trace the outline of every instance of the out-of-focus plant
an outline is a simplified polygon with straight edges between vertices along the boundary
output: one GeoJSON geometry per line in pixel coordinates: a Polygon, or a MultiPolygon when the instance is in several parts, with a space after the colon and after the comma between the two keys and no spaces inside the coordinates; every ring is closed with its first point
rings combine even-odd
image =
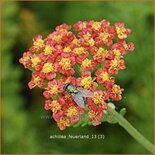
{"type": "Polygon", "coordinates": [[[20,60],[24,67],[32,70],[32,80],[28,83],[30,90],[36,86],[45,89],[43,94],[46,99],[45,104],[45,110],[52,110],[54,119],[57,123],[58,127],[63,130],[67,127],[78,123],[79,125],[88,124],[97,125],[104,121],[111,123],[118,123],[136,139],[141,144],[153,154],[153,145],[146,139],[122,117],[125,113],[125,109],[122,109],[119,114],[115,110],[115,106],[110,102],[120,100],[123,89],[115,83],[115,78],[111,75],[116,75],[120,69],[125,69],[124,55],[129,51],[133,51],[134,47],[132,42],[126,42],[127,35],[131,33],[130,29],[124,27],[124,23],[116,23],[112,27],[109,22],[103,19],[101,22],[90,21],[78,22],[74,24],[74,28],[77,32],[77,37],[70,31],[71,27],[69,25],[65,24],[58,26],[54,32],[48,35],[46,39],[43,39],[41,35],[38,36],[33,39],[33,45],[28,52],[25,52],[20,60]]]}
{"type": "Polygon", "coordinates": [[[20,95],[21,84],[20,81],[21,74],[21,70],[13,64],[13,58],[14,54],[12,49],[15,43],[15,40],[18,34],[19,34],[20,28],[16,21],[13,17],[18,15],[19,8],[17,3],[6,2],[2,4],[3,11],[2,9],[2,21],[3,19],[2,26],[2,59],[1,57],[2,63],[2,104],[3,102],[2,109],[2,152],[5,153],[24,153],[22,152],[28,153],[37,152],[37,147],[33,147],[33,144],[37,144],[35,140],[35,134],[32,128],[30,132],[30,128],[27,123],[28,119],[22,105],[20,104],[24,101],[23,100],[20,95]]]}
{"type": "Polygon", "coordinates": [[[19,19],[17,20],[21,21],[19,23],[19,27],[21,28],[21,32],[20,30],[18,37],[20,38],[18,41],[23,47],[27,47],[31,45],[31,41],[28,39],[31,38],[35,35],[36,35],[41,31],[43,30],[43,25],[42,23],[38,21],[37,17],[33,12],[29,10],[24,8],[25,9],[20,9],[19,19]],[[24,38],[23,36],[24,33],[24,38]]]}

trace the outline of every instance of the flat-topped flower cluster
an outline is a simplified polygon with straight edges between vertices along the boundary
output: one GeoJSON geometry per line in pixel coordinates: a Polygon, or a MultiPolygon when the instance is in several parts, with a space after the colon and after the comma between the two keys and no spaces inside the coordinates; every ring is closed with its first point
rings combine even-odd
{"type": "Polygon", "coordinates": [[[134,51],[134,44],[131,42],[126,42],[127,36],[131,33],[131,29],[125,28],[124,23],[119,22],[112,25],[106,19],[99,22],[93,21],[80,21],[73,25],[75,33],[71,32],[71,26],[64,24],[56,27],[55,31],[49,34],[45,39],[40,35],[34,38],[32,47],[28,51],[24,53],[22,58],[18,61],[24,65],[25,68],[32,70],[32,78],[28,85],[30,89],[31,89],[37,86],[44,89],[43,96],[46,98],[44,106],[45,110],[51,110],[55,121],[60,129],[63,130],[67,127],[79,121],[82,114],[86,114],[93,125],[97,125],[101,123],[101,118],[107,109],[107,101],[111,100],[116,101],[121,100],[123,89],[115,83],[115,79],[112,75],[118,74],[119,70],[125,69],[124,55],[129,51],[134,51]],[[72,98],[72,96],[64,90],[64,83],[69,83],[77,87],[80,87],[87,90],[91,90],[94,94],[92,98],[86,98],[85,100],[86,108],[82,108],[77,105],[72,98]]]}

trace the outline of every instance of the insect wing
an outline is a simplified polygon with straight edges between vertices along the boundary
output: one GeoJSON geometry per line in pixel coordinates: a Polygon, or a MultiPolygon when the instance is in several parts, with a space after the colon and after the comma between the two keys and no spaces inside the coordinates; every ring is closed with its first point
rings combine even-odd
{"type": "Polygon", "coordinates": [[[82,94],[83,97],[91,97],[92,99],[93,95],[93,92],[92,91],[81,88],[78,87],[78,89],[82,94]]]}
{"type": "Polygon", "coordinates": [[[77,94],[72,95],[73,100],[75,101],[77,105],[83,108],[85,107],[84,104],[84,102],[83,97],[81,93],[77,93],[77,94]]]}

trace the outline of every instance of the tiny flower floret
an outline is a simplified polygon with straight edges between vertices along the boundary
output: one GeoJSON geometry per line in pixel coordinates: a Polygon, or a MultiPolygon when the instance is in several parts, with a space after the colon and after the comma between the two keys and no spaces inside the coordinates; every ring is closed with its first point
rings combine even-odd
{"type": "Polygon", "coordinates": [[[81,79],[80,86],[81,86],[86,89],[90,89],[93,82],[93,80],[91,76],[87,76],[89,77],[85,77],[81,79]]]}
{"type": "Polygon", "coordinates": [[[90,60],[87,58],[83,60],[81,66],[83,68],[89,67],[91,64],[91,60],[90,60]]]}
{"type": "Polygon", "coordinates": [[[54,49],[54,47],[49,46],[51,45],[46,45],[44,50],[44,54],[47,55],[49,55],[53,53],[54,49]]]}
{"type": "Polygon", "coordinates": [[[59,62],[60,66],[65,70],[67,70],[71,68],[71,60],[68,58],[62,58],[59,62]]]}
{"type": "Polygon", "coordinates": [[[42,70],[43,73],[47,73],[52,72],[54,71],[54,67],[52,63],[47,62],[47,63],[44,64],[42,70]]]}
{"type": "Polygon", "coordinates": [[[94,104],[98,105],[104,103],[103,94],[102,92],[94,92],[94,97],[93,98],[94,104]]]}
{"type": "Polygon", "coordinates": [[[92,27],[93,29],[99,31],[97,30],[101,29],[101,23],[99,22],[94,22],[92,25],[92,27]]]}
{"type": "Polygon", "coordinates": [[[73,106],[72,106],[68,108],[67,111],[67,115],[68,117],[77,116],[79,113],[79,111],[77,107],[73,106]]]}
{"type": "Polygon", "coordinates": [[[100,75],[101,79],[104,81],[108,81],[109,79],[109,74],[106,72],[102,72],[100,75]]]}
{"type": "Polygon", "coordinates": [[[51,108],[52,112],[56,112],[60,110],[61,110],[61,106],[59,102],[57,100],[53,100],[55,101],[52,101],[50,107],[51,105],[51,108]]]}

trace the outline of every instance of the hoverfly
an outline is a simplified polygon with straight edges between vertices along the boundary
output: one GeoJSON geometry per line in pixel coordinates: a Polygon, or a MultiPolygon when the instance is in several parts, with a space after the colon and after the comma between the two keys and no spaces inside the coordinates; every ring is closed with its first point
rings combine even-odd
{"type": "Polygon", "coordinates": [[[84,89],[79,87],[77,87],[69,83],[65,83],[67,84],[64,84],[64,90],[70,94],[71,94],[71,95],[73,99],[76,103],[77,105],[83,108],[86,107],[84,105],[84,101],[83,96],[84,98],[87,97],[93,97],[93,92],[92,92],[89,90],[84,89]]]}

